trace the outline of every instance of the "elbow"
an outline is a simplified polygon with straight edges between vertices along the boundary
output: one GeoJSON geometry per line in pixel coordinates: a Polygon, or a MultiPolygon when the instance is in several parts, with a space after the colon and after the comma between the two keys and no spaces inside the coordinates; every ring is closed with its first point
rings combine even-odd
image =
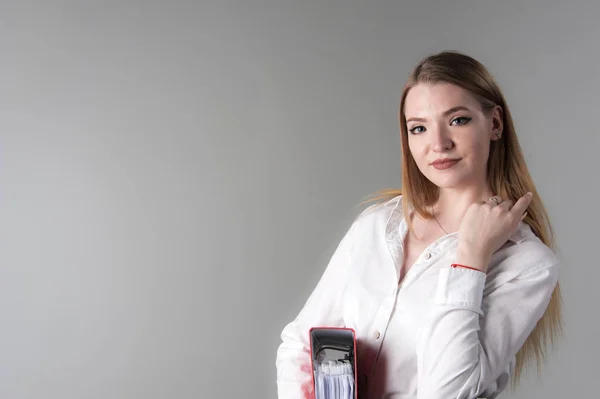
{"type": "Polygon", "coordinates": [[[464,367],[455,369],[449,372],[437,373],[433,372],[419,376],[418,399],[472,399],[477,397],[486,389],[484,376],[482,370],[481,363],[477,362],[464,367]]]}

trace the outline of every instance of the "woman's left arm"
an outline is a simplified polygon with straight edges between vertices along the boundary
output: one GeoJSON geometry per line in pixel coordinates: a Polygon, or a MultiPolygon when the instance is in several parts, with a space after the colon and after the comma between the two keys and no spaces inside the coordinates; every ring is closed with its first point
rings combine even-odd
{"type": "Polygon", "coordinates": [[[483,298],[486,274],[480,271],[461,268],[446,268],[440,271],[435,303],[419,336],[417,347],[418,369],[418,399],[452,398],[469,399],[476,398],[494,382],[506,368],[544,313],[558,279],[558,266],[556,262],[538,264],[529,268],[493,290],[483,298]]]}
{"type": "Polygon", "coordinates": [[[514,277],[483,295],[487,276],[486,272],[492,256],[507,240],[510,235],[517,227],[532,199],[530,192],[516,202],[506,201],[494,206],[491,201],[471,204],[460,223],[457,262],[477,269],[448,267],[440,271],[434,305],[419,335],[417,344],[418,382],[418,399],[472,399],[484,392],[499,376],[519,350],[545,311],[558,280],[558,261],[548,248],[542,251],[523,250],[503,261],[508,263],[502,268],[514,272],[514,277]]]}

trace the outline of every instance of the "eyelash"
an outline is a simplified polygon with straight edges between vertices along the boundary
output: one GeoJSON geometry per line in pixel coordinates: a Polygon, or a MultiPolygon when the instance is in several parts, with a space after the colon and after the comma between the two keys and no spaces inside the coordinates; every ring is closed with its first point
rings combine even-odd
{"type": "MultiPolygon", "coordinates": [[[[459,117],[454,118],[451,123],[457,120],[458,120],[464,119],[466,121],[464,123],[457,125],[460,126],[464,125],[468,123],[472,120],[472,118],[459,116],[459,117]]],[[[418,125],[410,129],[409,132],[414,135],[419,133],[415,133],[414,130],[423,126],[418,125]]],[[[423,132],[419,132],[421,133],[423,132]]]]}

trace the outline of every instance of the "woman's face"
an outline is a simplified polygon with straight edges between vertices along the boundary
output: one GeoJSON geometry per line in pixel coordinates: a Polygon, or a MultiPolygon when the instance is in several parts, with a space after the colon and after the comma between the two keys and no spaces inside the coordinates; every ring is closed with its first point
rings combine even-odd
{"type": "Polygon", "coordinates": [[[409,91],[406,97],[404,108],[407,125],[409,149],[421,172],[439,188],[484,188],[487,184],[486,168],[491,140],[499,140],[495,133],[502,134],[502,112],[500,106],[495,106],[491,112],[484,113],[477,99],[467,91],[457,86],[447,83],[418,84],[409,91]],[[433,162],[451,158],[453,161],[437,165],[433,162]]]}

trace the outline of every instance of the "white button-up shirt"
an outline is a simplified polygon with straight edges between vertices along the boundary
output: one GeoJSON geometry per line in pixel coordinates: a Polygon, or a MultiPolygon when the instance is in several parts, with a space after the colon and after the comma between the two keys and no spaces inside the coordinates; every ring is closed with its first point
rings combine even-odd
{"type": "Polygon", "coordinates": [[[355,329],[357,338],[358,388],[362,398],[418,399],[496,397],[506,386],[515,364],[515,355],[545,311],[559,276],[558,260],[553,251],[541,242],[528,225],[522,222],[506,244],[492,256],[487,273],[449,266],[455,261],[458,239],[457,232],[441,237],[427,247],[399,284],[404,238],[408,230],[402,211],[400,196],[386,203],[369,208],[357,217],[339,244],[319,282],[296,318],[284,327],[276,360],[278,394],[281,399],[305,398],[300,385],[311,380],[311,375],[300,366],[310,364],[309,343],[309,328],[315,326],[350,327],[355,329]]]}

